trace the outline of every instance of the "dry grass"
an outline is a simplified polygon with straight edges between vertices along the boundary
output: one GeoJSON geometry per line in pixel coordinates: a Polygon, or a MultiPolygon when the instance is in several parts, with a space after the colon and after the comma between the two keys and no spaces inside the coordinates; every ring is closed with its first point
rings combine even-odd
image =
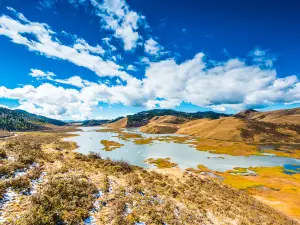
{"type": "Polygon", "coordinates": [[[141,131],[145,133],[162,134],[174,133],[177,132],[180,126],[180,124],[182,124],[190,120],[188,120],[188,119],[176,117],[177,116],[158,116],[151,119],[148,124],[140,128],[141,131]]]}
{"type": "Polygon", "coordinates": [[[56,145],[66,135],[57,133],[47,134],[33,134],[24,134],[24,138],[41,145],[42,157],[38,161],[43,164],[42,170],[45,174],[43,181],[39,186],[37,193],[31,196],[19,195],[16,200],[17,204],[10,204],[3,213],[9,218],[7,224],[30,224],[34,225],[55,224],[59,221],[71,224],[83,224],[83,219],[92,213],[93,203],[97,202],[99,206],[93,214],[97,224],[133,224],[137,222],[144,222],[148,224],[278,224],[296,224],[288,218],[244,193],[233,189],[217,181],[191,174],[181,173],[177,176],[150,171],[137,167],[129,165],[121,160],[116,162],[108,159],[102,159],[100,155],[94,154],[87,156],[71,151],[72,145],[64,144],[60,145],[67,147],[57,151],[51,147],[56,145]],[[96,191],[103,191],[103,197],[95,196],[96,191]]]}
{"type": "Polygon", "coordinates": [[[111,151],[117,148],[119,148],[123,146],[123,144],[113,141],[105,140],[101,140],[100,142],[103,146],[104,144],[104,146],[103,150],[107,151],[111,151]]]}
{"type": "Polygon", "coordinates": [[[225,178],[224,183],[236,188],[245,190],[249,193],[254,196],[261,201],[286,214],[296,219],[300,222],[300,206],[299,208],[300,200],[300,174],[296,174],[290,175],[284,173],[282,167],[272,167],[266,168],[260,167],[250,168],[248,169],[257,173],[257,176],[242,176],[246,169],[244,168],[237,168],[236,173],[231,173],[234,171],[228,171],[224,173],[217,173],[225,178]]]}
{"type": "Polygon", "coordinates": [[[181,126],[177,133],[180,134],[186,134],[200,137],[204,139],[215,139],[231,141],[242,141],[243,139],[241,135],[240,129],[244,126],[244,122],[240,119],[235,118],[231,117],[225,117],[227,118],[222,118],[214,120],[208,119],[200,119],[189,122],[186,123],[181,126]]]}
{"type": "Polygon", "coordinates": [[[155,159],[151,158],[149,158],[144,161],[149,164],[154,164],[157,168],[161,169],[166,168],[170,168],[174,167],[178,165],[177,163],[170,162],[171,159],[169,158],[159,158],[155,159]]]}
{"type": "Polygon", "coordinates": [[[108,128],[116,129],[125,128],[127,127],[127,123],[128,119],[126,116],[125,118],[123,118],[113,123],[105,124],[104,126],[108,128]]]}

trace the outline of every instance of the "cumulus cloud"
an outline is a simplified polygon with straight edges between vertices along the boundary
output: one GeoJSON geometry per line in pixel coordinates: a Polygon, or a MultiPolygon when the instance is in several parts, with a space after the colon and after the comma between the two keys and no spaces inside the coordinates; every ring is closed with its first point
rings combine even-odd
{"type": "Polygon", "coordinates": [[[41,70],[37,69],[31,69],[31,73],[30,71],[29,75],[37,79],[44,79],[55,82],[69,85],[74,86],[80,88],[91,85],[91,82],[88,81],[83,79],[79,76],[73,76],[69,78],[65,79],[55,79],[51,77],[57,76],[52,72],[45,72],[41,70]]]}
{"type": "Polygon", "coordinates": [[[122,40],[124,44],[124,50],[128,51],[136,48],[138,40],[140,39],[140,35],[138,31],[139,25],[139,21],[143,20],[143,17],[140,16],[135,12],[131,10],[125,0],[105,0],[101,3],[96,0],[89,0],[94,7],[96,11],[96,15],[101,17],[101,21],[104,23],[103,28],[114,31],[114,36],[122,40]]]}
{"type": "Polygon", "coordinates": [[[92,83],[86,80],[83,80],[81,77],[77,76],[73,76],[67,79],[54,79],[53,81],[60,83],[65,84],[71,85],[79,88],[82,88],[91,84],[92,83]]]}
{"type": "Polygon", "coordinates": [[[138,69],[136,67],[132,65],[128,65],[127,68],[127,70],[132,71],[136,71],[138,69]]]}
{"type": "Polygon", "coordinates": [[[32,85],[27,85],[20,88],[8,89],[5,87],[0,87],[0,97],[14,99],[19,100],[20,104],[18,108],[30,111],[30,112],[53,117],[59,118],[63,118],[64,115],[70,115],[75,118],[79,119],[80,117],[84,118],[90,115],[93,106],[93,102],[87,102],[83,99],[81,99],[79,94],[80,92],[74,89],[65,89],[61,87],[57,87],[53,85],[47,83],[41,85],[37,87],[33,87],[32,85]]]}
{"type": "Polygon", "coordinates": [[[40,78],[45,78],[49,79],[54,76],[56,75],[52,72],[45,72],[38,69],[31,69],[31,72],[28,74],[31,76],[39,79],[40,78]]]}
{"type": "Polygon", "coordinates": [[[5,87],[0,87],[0,97],[15,99],[19,100],[21,107],[30,111],[58,117],[70,116],[78,118],[84,118],[92,115],[92,110],[101,102],[112,104],[120,103],[129,106],[142,106],[148,108],[173,108],[179,105],[183,102],[188,102],[196,105],[209,107],[215,110],[222,111],[229,109],[239,110],[250,107],[258,108],[278,103],[284,103],[288,104],[300,101],[300,83],[297,77],[293,75],[282,78],[278,77],[275,69],[271,68],[262,67],[258,64],[248,65],[244,60],[238,59],[230,59],[224,62],[206,62],[204,53],[198,53],[194,58],[178,64],[174,59],[170,59],[150,64],[146,71],[144,79],[140,80],[135,79],[127,81],[126,83],[118,82],[116,86],[112,86],[104,83],[100,84],[91,82],[87,84],[79,77],[65,80],[61,80],[61,83],[68,83],[81,88],[79,90],[62,88],[47,83],[37,87],[29,85],[12,89],[8,89],[5,87]]]}
{"type": "Polygon", "coordinates": [[[0,17],[0,35],[4,35],[10,38],[12,42],[26,46],[31,51],[37,52],[50,58],[54,58],[68,61],[80,66],[85,67],[93,71],[100,76],[118,76],[125,80],[132,79],[130,75],[123,71],[120,70],[123,68],[112,61],[106,60],[100,56],[94,54],[103,54],[103,50],[99,45],[92,47],[84,39],[77,39],[72,47],[62,44],[56,36],[56,34],[48,25],[43,23],[31,22],[28,20],[21,19],[18,15],[16,19],[4,15],[0,17]]]}
{"type": "MultiPolygon", "coordinates": [[[[279,103],[290,104],[300,101],[300,83],[298,77],[294,75],[284,77],[278,76],[273,64],[276,58],[269,55],[268,51],[257,49],[250,54],[253,60],[250,64],[245,59],[231,58],[223,62],[207,61],[204,53],[198,53],[192,58],[180,63],[172,58],[155,62],[151,62],[147,57],[140,59],[144,64],[148,64],[143,79],[136,79],[123,70],[135,70],[136,68],[131,65],[123,67],[112,61],[104,59],[106,49],[99,45],[93,46],[89,44],[83,39],[76,37],[71,45],[64,44],[58,39],[58,35],[46,24],[29,21],[24,15],[17,13],[14,9],[9,9],[14,15],[15,19],[4,15],[0,17],[0,34],[9,37],[14,43],[26,46],[30,50],[51,58],[65,60],[93,71],[100,77],[116,77],[116,86],[103,83],[95,83],[84,80],[79,76],[73,76],[67,79],[54,78],[54,74],[36,69],[31,69],[30,76],[51,81],[36,87],[30,85],[9,89],[4,86],[0,87],[0,98],[6,98],[18,100],[20,104],[19,108],[35,113],[60,118],[84,119],[91,116],[94,109],[98,107],[99,101],[111,104],[121,103],[127,106],[140,106],[150,108],[173,108],[185,102],[200,106],[205,106],[220,111],[228,109],[241,109],[251,107],[257,108],[279,103]],[[60,86],[54,86],[53,82],[75,86],[70,88],[64,88],[60,86]]],[[[99,9],[102,16],[104,11],[107,29],[122,29],[123,23],[134,32],[138,27],[139,16],[130,10],[125,2],[120,0],[105,1],[100,4],[95,0],[89,0],[99,9]]],[[[151,37],[145,44],[145,51],[151,55],[159,54],[163,48],[151,37]]],[[[126,49],[134,48],[134,42],[128,41],[126,49]]],[[[110,44],[108,39],[102,40],[107,46],[110,44]]],[[[120,31],[117,35],[124,35],[120,31]]]]}
{"type": "Polygon", "coordinates": [[[156,55],[160,53],[163,49],[163,47],[156,41],[152,38],[148,39],[145,43],[145,52],[151,55],[156,55]]]}

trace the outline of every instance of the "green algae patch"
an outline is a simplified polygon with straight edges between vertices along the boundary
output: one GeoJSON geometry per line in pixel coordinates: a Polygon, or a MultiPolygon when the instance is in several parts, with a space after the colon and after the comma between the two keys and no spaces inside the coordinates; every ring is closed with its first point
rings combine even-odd
{"type": "Polygon", "coordinates": [[[104,145],[104,146],[103,150],[107,151],[111,151],[117,148],[119,148],[123,146],[123,144],[113,141],[105,140],[101,140],[100,143],[104,145]]]}
{"type": "Polygon", "coordinates": [[[159,158],[155,159],[151,158],[149,158],[144,161],[149,164],[154,164],[157,168],[161,169],[166,168],[170,168],[174,167],[178,165],[177,163],[171,162],[171,159],[169,158],[159,158]]]}

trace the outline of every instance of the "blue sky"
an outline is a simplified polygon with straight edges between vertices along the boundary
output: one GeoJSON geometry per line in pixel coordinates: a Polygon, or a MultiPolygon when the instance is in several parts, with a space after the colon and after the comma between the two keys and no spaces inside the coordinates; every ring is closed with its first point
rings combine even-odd
{"type": "Polygon", "coordinates": [[[157,108],[171,108],[184,111],[194,111],[213,110],[221,112],[233,113],[248,108],[264,110],[298,107],[300,102],[300,84],[299,80],[300,68],[300,26],[300,4],[295,1],[259,1],[217,0],[205,1],[187,0],[183,1],[133,0],[8,0],[0,0],[0,105],[11,108],[20,108],[31,112],[60,119],[114,118],[121,115],[131,114],[143,110],[157,108]]]}

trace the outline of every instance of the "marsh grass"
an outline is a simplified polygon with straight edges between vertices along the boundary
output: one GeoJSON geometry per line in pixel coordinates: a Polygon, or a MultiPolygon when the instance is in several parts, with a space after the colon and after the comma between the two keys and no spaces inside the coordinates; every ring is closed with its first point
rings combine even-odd
{"type": "MultiPolygon", "coordinates": [[[[31,133],[23,137],[42,145],[41,154],[35,154],[34,161],[42,165],[37,169],[29,171],[26,175],[29,180],[39,177],[39,172],[46,172],[47,174],[43,182],[39,187],[36,194],[31,196],[26,196],[27,201],[20,201],[24,210],[16,210],[12,204],[8,210],[14,225],[32,225],[83,224],[83,220],[89,216],[96,200],[99,202],[99,212],[95,212],[96,224],[134,224],[142,221],[148,224],[267,224],[295,224],[290,219],[244,193],[209,178],[202,178],[197,174],[172,174],[154,171],[150,171],[131,165],[123,161],[114,161],[94,153],[84,155],[71,151],[72,146],[63,144],[66,148],[57,151],[53,148],[64,135],[58,133],[46,134],[37,134],[31,133]],[[103,196],[97,199],[96,194],[100,191],[104,192],[103,196]],[[129,206],[130,212],[126,211],[129,206]]],[[[0,194],[6,188],[0,181],[0,194]]],[[[27,181],[18,183],[14,181],[16,188],[27,181]]],[[[12,149],[9,154],[16,151],[12,149]]]]}
{"type": "Polygon", "coordinates": [[[177,163],[169,162],[172,160],[169,158],[159,158],[155,159],[151,158],[149,158],[144,161],[149,164],[153,164],[158,167],[157,168],[161,169],[166,168],[170,168],[174,167],[178,165],[177,163]]]}
{"type": "Polygon", "coordinates": [[[106,140],[101,140],[100,142],[103,146],[104,144],[104,146],[103,150],[107,151],[111,151],[117,148],[119,148],[123,146],[124,145],[118,142],[106,140]]]}

